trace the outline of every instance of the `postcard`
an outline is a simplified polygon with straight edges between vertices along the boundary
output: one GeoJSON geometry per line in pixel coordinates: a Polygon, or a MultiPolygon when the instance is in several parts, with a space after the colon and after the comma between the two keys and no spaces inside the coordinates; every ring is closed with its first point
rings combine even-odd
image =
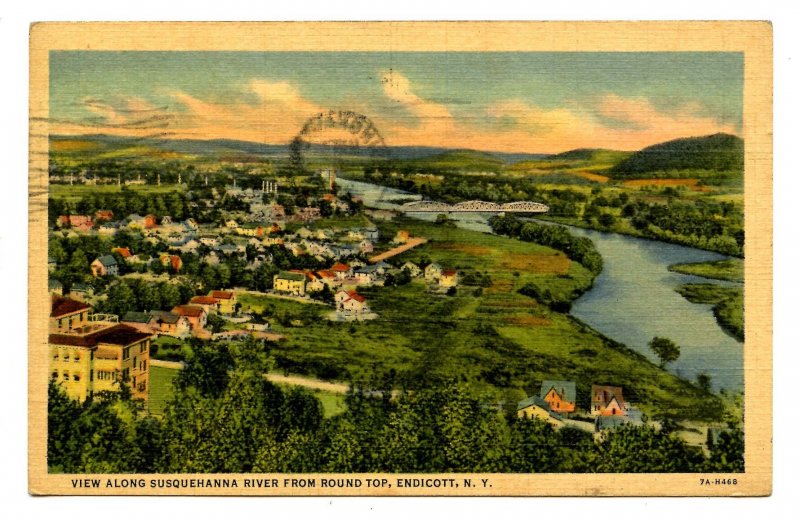
{"type": "Polygon", "coordinates": [[[29,313],[29,491],[35,495],[703,496],[768,495],[772,485],[772,29],[767,22],[415,22],[125,23],[35,23],[30,30],[29,313]]]}

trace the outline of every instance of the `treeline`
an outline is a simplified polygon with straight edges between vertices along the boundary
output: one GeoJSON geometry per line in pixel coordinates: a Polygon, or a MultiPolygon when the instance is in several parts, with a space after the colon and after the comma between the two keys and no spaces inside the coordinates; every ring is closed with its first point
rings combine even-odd
{"type": "Polygon", "coordinates": [[[549,225],[530,222],[524,222],[512,216],[497,216],[490,219],[490,226],[494,233],[520,239],[524,241],[533,242],[564,252],[568,258],[581,264],[596,275],[602,271],[603,265],[603,259],[590,239],[572,235],[567,228],[557,225],[549,225]]]}
{"type": "Polygon", "coordinates": [[[142,406],[123,392],[80,403],[69,399],[51,382],[48,407],[48,462],[51,472],[67,473],[192,472],[506,472],[698,472],[743,470],[743,437],[740,429],[733,427],[709,443],[710,457],[699,448],[688,445],[667,429],[627,426],[607,433],[605,440],[596,441],[591,434],[567,426],[557,430],[545,422],[516,418],[460,384],[402,393],[391,399],[387,388],[357,387],[348,392],[345,412],[325,419],[320,401],[302,388],[280,389],[261,376],[272,365],[268,353],[252,342],[238,346],[196,348],[185,369],[176,377],[174,395],[160,419],[144,413],[142,406]]]}
{"type": "Polygon", "coordinates": [[[742,256],[745,241],[743,216],[732,203],[696,201],[692,203],[672,201],[667,204],[660,204],[641,202],[627,204],[622,209],[622,216],[629,218],[632,226],[646,237],[714,251],[735,256],[742,256]]]}

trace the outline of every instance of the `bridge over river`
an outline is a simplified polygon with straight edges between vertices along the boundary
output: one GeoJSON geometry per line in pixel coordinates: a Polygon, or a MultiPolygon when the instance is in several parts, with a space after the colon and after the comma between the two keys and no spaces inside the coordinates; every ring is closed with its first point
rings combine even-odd
{"type": "Polygon", "coordinates": [[[519,201],[500,204],[496,203],[477,200],[467,201],[454,204],[453,205],[435,201],[424,200],[411,202],[401,205],[400,209],[407,213],[430,213],[430,212],[441,213],[545,213],[549,211],[549,207],[541,203],[529,201],[519,201]]]}

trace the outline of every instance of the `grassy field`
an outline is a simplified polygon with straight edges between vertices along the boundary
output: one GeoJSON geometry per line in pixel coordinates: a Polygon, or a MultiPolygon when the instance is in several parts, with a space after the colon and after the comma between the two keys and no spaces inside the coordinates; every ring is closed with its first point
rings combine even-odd
{"type": "Polygon", "coordinates": [[[172,383],[178,372],[174,369],[154,366],[150,365],[150,394],[148,404],[148,409],[151,414],[156,415],[161,415],[166,404],[173,394],[172,387],[172,383]]]}
{"type": "Polygon", "coordinates": [[[364,287],[359,289],[379,318],[373,321],[349,323],[324,320],[331,308],[282,300],[242,295],[241,304],[258,308],[271,307],[273,329],[288,338],[271,348],[280,368],[329,380],[385,380],[397,387],[411,387],[456,379],[493,393],[499,401],[513,401],[537,391],[542,379],[571,379],[578,384],[580,405],[586,408],[591,384],[612,384],[624,386],[627,397],[652,416],[672,412],[678,417],[717,420],[725,408],[721,400],[661,369],[642,356],[607,339],[567,315],[555,312],[516,291],[531,282],[555,295],[574,296],[589,287],[593,279],[586,269],[550,248],[502,237],[411,220],[401,220],[380,224],[382,236],[393,236],[398,229],[406,229],[414,236],[425,236],[431,241],[395,258],[396,262],[427,260],[458,269],[462,274],[477,273],[490,279],[489,287],[461,286],[452,297],[430,289],[421,279],[400,287],[364,287]]]}
{"type": "MultiPolygon", "coordinates": [[[[72,202],[76,202],[85,197],[94,194],[94,195],[115,194],[121,193],[121,188],[115,184],[91,185],[75,184],[77,185],[59,184],[53,184],[49,186],[49,196],[53,198],[72,202]]],[[[135,185],[125,187],[145,197],[157,194],[162,194],[174,192],[182,192],[186,190],[186,185],[179,185],[165,184],[161,186],[147,185],[135,185]]]]}
{"type": "Polygon", "coordinates": [[[686,284],[676,289],[680,294],[693,303],[713,304],[713,312],[720,326],[740,341],[744,341],[744,312],[743,287],[725,287],[713,284],[686,284]]]}
{"type": "Polygon", "coordinates": [[[743,259],[730,259],[718,261],[693,263],[675,264],[668,267],[671,271],[713,279],[724,280],[738,282],[744,282],[744,263],[743,259]]]}

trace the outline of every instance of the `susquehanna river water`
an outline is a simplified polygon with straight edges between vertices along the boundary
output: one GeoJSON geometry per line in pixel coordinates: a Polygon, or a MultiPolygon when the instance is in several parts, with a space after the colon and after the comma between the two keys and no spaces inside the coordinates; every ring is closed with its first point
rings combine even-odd
{"type": "MultiPolygon", "coordinates": [[[[650,240],[571,227],[572,234],[591,238],[604,259],[604,268],[590,291],[574,302],[571,314],[608,337],[620,342],[654,360],[646,344],[655,336],[669,337],[681,347],[680,359],[668,366],[669,370],[691,381],[700,373],[711,375],[713,387],[739,391],[743,386],[743,345],[720,328],[709,305],[691,303],[674,291],[680,284],[693,282],[722,283],[702,278],[670,272],[668,266],[675,263],[710,261],[726,258],[716,253],[650,240]]],[[[418,195],[365,183],[340,179],[339,186],[363,198],[367,206],[388,209],[397,209],[399,199],[419,199],[418,195]]],[[[451,215],[461,227],[484,232],[490,231],[485,214],[456,214],[451,215]]],[[[433,220],[436,214],[413,214],[418,218],[433,220]]]]}

